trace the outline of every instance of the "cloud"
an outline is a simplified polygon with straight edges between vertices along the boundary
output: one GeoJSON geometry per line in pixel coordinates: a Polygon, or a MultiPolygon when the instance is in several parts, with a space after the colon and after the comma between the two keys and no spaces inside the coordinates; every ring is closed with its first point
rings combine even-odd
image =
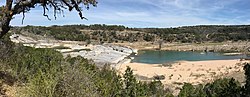
{"type": "MultiPolygon", "coordinates": [[[[50,25],[61,24],[59,25],[68,24],[93,24],[97,23],[102,24],[116,24],[123,25],[131,27],[172,27],[190,25],[216,24],[249,24],[250,19],[248,19],[250,16],[249,12],[250,10],[250,6],[247,5],[250,1],[246,0],[186,0],[99,0],[98,7],[83,11],[84,15],[89,19],[87,20],[81,20],[76,12],[65,12],[65,17],[58,17],[57,20],[48,21],[45,17],[42,16],[42,10],[38,8],[39,9],[32,10],[30,13],[26,14],[26,18],[23,25],[50,25]]],[[[18,14],[11,24],[14,25],[20,25],[22,16],[18,14]]],[[[50,14],[51,18],[53,18],[53,14],[50,14]]]]}
{"type": "Polygon", "coordinates": [[[116,14],[119,16],[132,17],[139,17],[148,16],[148,13],[142,12],[117,12],[116,14]]]}

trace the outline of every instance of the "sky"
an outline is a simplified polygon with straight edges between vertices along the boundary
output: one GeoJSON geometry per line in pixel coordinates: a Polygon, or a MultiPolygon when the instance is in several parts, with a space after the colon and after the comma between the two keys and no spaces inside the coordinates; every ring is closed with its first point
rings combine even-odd
{"type": "MultiPolygon", "coordinates": [[[[16,15],[12,21],[10,25],[17,26],[33,25],[42,26],[59,25],[82,24],[87,24],[85,25],[94,24],[122,25],[129,27],[143,28],[152,27],[158,27],[162,28],[169,27],[190,26],[199,25],[250,25],[250,12],[250,0],[97,0],[98,2],[97,7],[92,7],[88,10],[83,10],[84,16],[89,20],[81,20],[77,13],[75,11],[71,12],[65,11],[64,16],[58,14],[57,19],[55,20],[52,13],[52,10],[49,11],[49,17],[53,20],[49,21],[46,17],[43,16],[43,12],[42,8],[38,6],[38,7],[25,14],[25,19],[22,25],[22,15],[16,15]]],[[[4,5],[5,0],[1,0],[0,5],[4,5]]]]}

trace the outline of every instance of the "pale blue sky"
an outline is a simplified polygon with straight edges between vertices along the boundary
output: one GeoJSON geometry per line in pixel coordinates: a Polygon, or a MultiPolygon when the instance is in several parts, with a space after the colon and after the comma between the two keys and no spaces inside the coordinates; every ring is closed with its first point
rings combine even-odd
{"type": "MultiPolygon", "coordinates": [[[[250,0],[98,0],[98,6],[95,8],[91,7],[90,10],[83,10],[84,16],[88,18],[88,20],[81,20],[76,12],[65,12],[65,17],[58,16],[57,20],[53,20],[53,14],[50,14],[51,21],[47,20],[47,18],[42,16],[43,12],[44,11],[39,8],[34,9],[27,14],[23,24],[21,24],[22,15],[17,15],[10,24],[15,26],[34,25],[41,25],[45,26],[54,25],[79,24],[111,24],[124,25],[130,27],[174,27],[181,26],[204,25],[233,25],[250,24],[250,0]]],[[[1,0],[0,5],[2,5],[5,0],[1,0]]]]}

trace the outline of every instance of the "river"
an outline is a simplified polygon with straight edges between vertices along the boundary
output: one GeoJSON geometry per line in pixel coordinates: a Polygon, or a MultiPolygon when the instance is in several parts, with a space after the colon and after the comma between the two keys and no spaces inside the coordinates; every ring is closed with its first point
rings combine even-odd
{"type": "MultiPolygon", "coordinates": [[[[138,55],[133,56],[131,56],[135,58],[131,61],[134,62],[142,63],[155,64],[159,64],[171,62],[180,61],[195,61],[212,60],[219,60],[232,59],[236,59],[245,58],[248,56],[244,55],[240,55],[228,56],[223,55],[223,53],[207,52],[208,53],[203,52],[199,52],[185,51],[168,51],[150,50],[141,50],[143,51],[139,51],[138,55]]],[[[249,56],[248,57],[249,59],[249,56]]]]}

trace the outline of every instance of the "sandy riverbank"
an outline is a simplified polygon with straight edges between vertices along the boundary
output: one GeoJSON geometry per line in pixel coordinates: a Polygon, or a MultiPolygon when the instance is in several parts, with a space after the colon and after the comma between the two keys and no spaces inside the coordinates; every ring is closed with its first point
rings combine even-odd
{"type": "Polygon", "coordinates": [[[210,60],[206,61],[183,61],[172,64],[172,66],[164,66],[160,64],[155,64],[135,63],[129,63],[120,65],[115,68],[121,73],[125,73],[123,72],[125,71],[127,66],[131,67],[133,70],[135,75],[143,76],[144,77],[151,78],[157,75],[161,75],[165,76],[165,80],[161,80],[164,85],[173,86],[174,91],[176,87],[180,88],[184,82],[193,84],[194,85],[198,84],[202,84],[213,81],[214,80],[234,72],[236,73],[239,72],[243,72],[243,67],[242,63],[248,62],[250,61],[230,60],[210,60]]]}

